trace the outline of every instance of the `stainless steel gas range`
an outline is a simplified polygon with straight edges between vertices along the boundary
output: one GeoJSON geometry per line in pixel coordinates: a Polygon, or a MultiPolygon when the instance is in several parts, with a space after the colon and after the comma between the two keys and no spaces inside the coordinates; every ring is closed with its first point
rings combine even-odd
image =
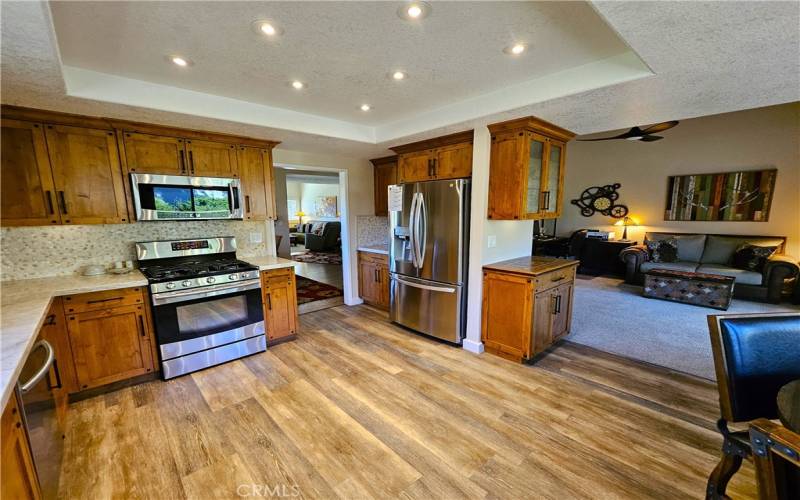
{"type": "Polygon", "coordinates": [[[266,350],[266,341],[259,272],[257,267],[236,258],[236,242],[234,236],[185,240],[172,240],[135,243],[140,269],[148,280],[163,379],[168,379],[266,350]]]}

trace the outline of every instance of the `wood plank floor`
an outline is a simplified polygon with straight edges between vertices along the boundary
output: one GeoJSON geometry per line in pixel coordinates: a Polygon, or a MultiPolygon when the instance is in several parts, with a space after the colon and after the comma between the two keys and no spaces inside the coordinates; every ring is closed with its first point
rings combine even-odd
{"type": "MultiPolygon", "coordinates": [[[[315,498],[702,498],[707,476],[718,459],[721,440],[712,427],[718,413],[715,388],[710,382],[567,343],[557,346],[533,366],[523,366],[486,354],[478,356],[410,333],[388,323],[384,313],[366,306],[333,308],[304,315],[299,340],[274,347],[265,353],[166,382],[154,381],[72,404],[69,419],[60,496],[64,498],[233,498],[244,496],[285,496],[315,498]]],[[[734,498],[755,498],[753,469],[747,462],[728,488],[734,498]]]]}

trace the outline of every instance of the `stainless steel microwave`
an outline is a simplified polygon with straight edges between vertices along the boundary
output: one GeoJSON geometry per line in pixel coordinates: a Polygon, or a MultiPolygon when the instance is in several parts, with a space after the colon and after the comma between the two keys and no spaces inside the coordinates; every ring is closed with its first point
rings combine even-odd
{"type": "Polygon", "coordinates": [[[232,219],[243,219],[243,212],[241,200],[241,184],[239,179],[233,178],[199,177],[131,173],[131,184],[136,218],[140,221],[232,219]]]}

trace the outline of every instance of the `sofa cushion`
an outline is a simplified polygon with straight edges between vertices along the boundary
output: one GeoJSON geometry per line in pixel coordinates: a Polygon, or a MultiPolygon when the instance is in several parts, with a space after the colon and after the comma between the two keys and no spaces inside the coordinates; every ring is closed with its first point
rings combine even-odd
{"type": "Polygon", "coordinates": [[[743,244],[747,243],[757,246],[771,246],[778,247],[783,244],[783,240],[774,238],[757,238],[741,236],[722,236],[708,235],[703,255],[700,262],[704,264],[712,264],[731,265],[733,260],[733,256],[737,248],[743,244]]]}
{"type": "Polygon", "coordinates": [[[737,284],[742,284],[759,286],[762,285],[763,277],[761,273],[752,271],[734,268],[729,266],[714,264],[703,264],[698,267],[696,272],[721,275],[735,278],[737,284]]]}
{"type": "Polygon", "coordinates": [[[645,272],[654,269],[663,269],[688,272],[695,272],[698,266],[697,262],[676,261],[674,262],[656,262],[648,261],[642,263],[640,266],[640,271],[645,272]]]}
{"type": "Polygon", "coordinates": [[[674,238],[666,238],[668,239],[650,240],[645,242],[648,251],[649,261],[656,263],[669,262],[674,262],[678,260],[677,253],[677,240],[674,238]]]}
{"type": "Polygon", "coordinates": [[[645,237],[646,241],[653,241],[673,238],[677,240],[677,260],[699,262],[702,256],[706,240],[706,234],[658,233],[647,233],[645,237]]]}
{"type": "Polygon", "coordinates": [[[737,248],[733,256],[732,263],[732,267],[745,270],[762,273],[767,261],[771,255],[775,253],[778,247],[766,246],[758,246],[745,243],[737,248]]]}

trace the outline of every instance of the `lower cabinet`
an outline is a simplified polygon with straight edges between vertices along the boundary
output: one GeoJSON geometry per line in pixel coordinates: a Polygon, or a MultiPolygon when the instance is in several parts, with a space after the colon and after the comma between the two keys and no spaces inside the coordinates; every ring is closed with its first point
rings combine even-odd
{"type": "Polygon", "coordinates": [[[388,259],[387,255],[368,252],[358,251],[358,265],[359,295],[365,303],[381,308],[388,309],[390,300],[390,291],[388,259]]]}
{"type": "Polygon", "coordinates": [[[482,337],[486,351],[516,361],[530,360],[569,333],[571,321],[575,266],[532,275],[484,269],[483,288],[482,337]]]}
{"type": "Polygon", "coordinates": [[[298,325],[298,316],[296,286],[294,268],[282,268],[280,269],[268,270],[261,272],[261,277],[265,324],[268,346],[294,339],[297,333],[298,325]]]}
{"type": "Polygon", "coordinates": [[[41,494],[31,451],[16,394],[12,394],[2,414],[2,419],[0,423],[0,444],[2,448],[0,459],[0,498],[7,499],[41,499],[41,494]]]}

